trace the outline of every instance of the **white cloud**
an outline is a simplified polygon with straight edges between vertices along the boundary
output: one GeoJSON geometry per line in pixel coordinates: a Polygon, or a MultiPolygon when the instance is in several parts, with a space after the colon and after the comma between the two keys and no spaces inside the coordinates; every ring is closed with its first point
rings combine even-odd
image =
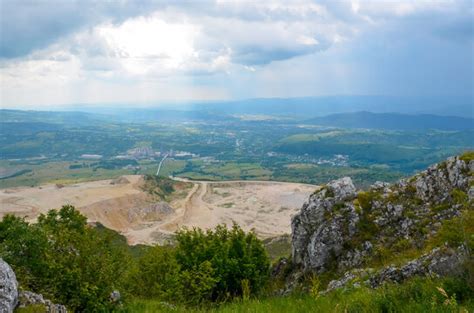
{"type": "MultiPolygon", "coordinates": [[[[347,58],[347,54],[334,54],[339,48],[363,45],[370,41],[373,33],[386,31],[389,37],[395,40],[394,49],[406,48],[405,40],[415,32],[420,33],[418,41],[426,40],[435,30],[441,35],[446,28],[446,38],[456,37],[451,33],[458,34],[457,17],[471,17],[473,13],[467,1],[377,1],[373,0],[338,2],[322,0],[317,3],[308,0],[282,1],[226,1],[213,2],[154,4],[153,0],[144,8],[133,9],[137,14],[126,15],[124,10],[117,10],[119,18],[108,17],[105,13],[113,10],[101,8],[100,18],[87,19],[87,26],[74,28],[74,31],[53,40],[48,35],[48,44],[34,44],[36,48],[26,56],[0,60],[1,93],[0,98],[2,105],[37,103],[62,103],[88,101],[117,101],[121,99],[154,100],[193,96],[203,98],[232,95],[247,88],[252,91],[255,87],[254,79],[269,83],[261,95],[270,95],[274,89],[280,95],[309,95],[312,90],[337,92],[337,89],[355,91],[360,84],[354,82],[352,87],[347,86],[352,78],[357,76],[352,66],[344,70],[344,60],[327,57],[331,54],[347,58]],[[309,62],[307,66],[301,65],[300,59],[321,57],[335,63],[322,66],[320,62],[309,62]],[[331,87],[325,77],[314,79],[319,72],[322,76],[334,75],[331,87]],[[292,64],[298,64],[298,70],[290,71],[292,64]],[[309,81],[317,81],[319,86],[312,86],[309,81]],[[290,91],[289,86],[297,87],[290,91]],[[171,91],[180,93],[175,96],[171,91]]],[[[359,56],[364,59],[376,59],[377,51],[369,50],[369,54],[359,56]]],[[[467,30],[463,38],[473,35],[467,30]]],[[[48,11],[43,8],[37,15],[48,11]]],[[[259,96],[257,91],[250,95],[259,96]]]]}
{"type": "Polygon", "coordinates": [[[174,69],[178,68],[189,59],[193,58],[195,53],[194,46],[194,41],[199,31],[199,27],[195,25],[184,24],[173,24],[167,23],[155,17],[141,17],[129,20],[118,26],[110,24],[98,26],[95,31],[100,38],[106,42],[109,56],[124,59],[162,59],[162,65],[166,68],[174,69]]]}

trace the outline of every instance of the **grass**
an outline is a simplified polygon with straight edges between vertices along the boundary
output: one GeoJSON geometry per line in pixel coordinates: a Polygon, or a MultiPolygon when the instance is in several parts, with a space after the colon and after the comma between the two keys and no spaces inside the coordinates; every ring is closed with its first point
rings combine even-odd
{"type": "Polygon", "coordinates": [[[269,180],[273,172],[264,168],[256,163],[241,163],[235,162],[217,163],[205,164],[199,160],[194,160],[188,163],[190,166],[185,171],[177,172],[177,176],[185,177],[196,180],[243,180],[248,179],[269,180]]]}
{"type": "MultiPolygon", "coordinates": [[[[0,188],[7,188],[21,186],[37,186],[49,183],[71,184],[76,183],[90,181],[116,178],[122,175],[141,174],[148,174],[155,175],[158,162],[154,161],[144,160],[139,162],[140,169],[137,173],[133,170],[120,168],[114,169],[109,169],[99,168],[94,170],[92,167],[86,167],[74,169],[68,168],[72,165],[83,163],[89,165],[97,161],[80,160],[75,162],[67,161],[26,162],[14,162],[4,161],[0,162],[0,167],[9,168],[13,167],[18,171],[23,171],[23,174],[7,178],[0,180],[0,188]]],[[[167,176],[183,169],[186,162],[182,160],[176,160],[170,159],[165,161],[160,174],[163,176],[167,176]]]]}
{"type": "Polygon", "coordinates": [[[347,132],[340,130],[332,130],[334,131],[323,132],[315,134],[297,134],[288,136],[280,140],[280,143],[291,143],[298,142],[317,141],[321,139],[321,138],[325,138],[334,137],[345,134],[347,132]]]}
{"type": "Polygon", "coordinates": [[[33,305],[26,307],[22,308],[18,308],[13,311],[16,313],[42,313],[47,311],[46,307],[45,306],[40,304],[35,304],[37,305],[33,305]]]}
{"type": "Polygon", "coordinates": [[[467,151],[461,155],[460,158],[462,160],[466,162],[468,162],[474,160],[474,151],[467,151]]]}
{"type": "MultiPolygon", "coordinates": [[[[164,162],[161,169],[160,175],[165,176],[173,175],[175,172],[179,172],[183,170],[184,169],[186,165],[186,161],[182,160],[168,159],[164,161],[164,162]]],[[[153,170],[152,172],[153,174],[156,172],[157,168],[157,162],[154,162],[156,163],[152,166],[153,170]]]]}
{"type": "MultiPolygon", "coordinates": [[[[0,181],[0,188],[6,188],[20,186],[36,186],[48,183],[57,183],[66,184],[114,178],[122,175],[133,174],[133,170],[117,169],[112,170],[100,168],[95,170],[89,167],[71,170],[69,166],[76,163],[72,162],[62,161],[55,161],[53,162],[49,162],[34,164],[11,164],[10,166],[16,166],[20,169],[30,169],[31,171],[19,176],[4,179],[0,181]]],[[[83,163],[91,163],[89,160],[83,163]]]]}
{"type": "Polygon", "coordinates": [[[194,308],[175,306],[155,300],[138,300],[133,302],[125,309],[129,312],[145,313],[158,312],[193,312],[197,313],[204,312],[227,313],[267,312],[284,313],[317,312],[362,312],[366,313],[377,312],[470,312],[474,309],[473,290],[467,287],[464,283],[454,279],[436,280],[428,278],[417,278],[399,285],[395,284],[389,284],[375,290],[362,287],[349,290],[340,290],[324,295],[297,294],[285,297],[273,297],[257,299],[253,299],[246,301],[239,300],[219,306],[213,306],[194,308]]]}
{"type": "Polygon", "coordinates": [[[290,169],[302,170],[311,169],[316,167],[318,166],[314,164],[302,163],[290,163],[292,164],[288,164],[284,165],[285,168],[290,169]]]}
{"type": "Polygon", "coordinates": [[[271,260],[275,261],[282,257],[289,257],[291,254],[291,235],[281,235],[283,236],[270,238],[263,240],[266,250],[271,260]]]}

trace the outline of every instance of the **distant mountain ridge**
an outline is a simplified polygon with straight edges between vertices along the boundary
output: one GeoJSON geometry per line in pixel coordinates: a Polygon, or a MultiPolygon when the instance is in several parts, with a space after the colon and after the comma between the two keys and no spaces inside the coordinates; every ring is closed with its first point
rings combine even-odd
{"type": "Polygon", "coordinates": [[[197,111],[204,115],[211,114],[219,116],[224,115],[255,114],[274,115],[299,118],[306,118],[310,116],[323,116],[331,114],[364,111],[379,113],[399,112],[405,114],[433,114],[445,116],[473,117],[474,109],[474,99],[470,95],[450,96],[392,96],[370,95],[353,95],[329,96],[293,97],[289,98],[258,98],[227,100],[166,101],[162,101],[142,103],[111,103],[107,104],[95,103],[71,104],[59,106],[51,106],[37,107],[36,109],[42,110],[46,109],[52,111],[78,111],[92,113],[99,113],[107,115],[124,115],[132,119],[138,112],[138,118],[150,119],[147,113],[139,113],[154,111],[171,116],[166,116],[167,120],[174,115],[190,117],[196,117],[196,115],[186,115],[175,111],[197,111]]]}
{"type": "Polygon", "coordinates": [[[323,117],[318,117],[306,120],[307,123],[325,126],[329,126],[349,128],[367,128],[371,129],[402,130],[415,131],[432,129],[443,130],[465,130],[474,129],[474,119],[454,116],[443,116],[428,114],[423,114],[413,115],[397,113],[376,113],[364,111],[359,112],[331,114],[323,117]]]}

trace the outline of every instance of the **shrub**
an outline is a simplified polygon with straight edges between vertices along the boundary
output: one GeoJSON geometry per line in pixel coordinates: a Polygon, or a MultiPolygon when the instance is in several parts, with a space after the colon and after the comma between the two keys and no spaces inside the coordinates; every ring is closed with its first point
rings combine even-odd
{"type": "Polygon", "coordinates": [[[456,204],[464,204],[468,199],[468,197],[466,193],[461,190],[457,189],[453,189],[451,192],[451,196],[453,200],[456,204]]]}
{"type": "Polygon", "coordinates": [[[433,213],[439,213],[444,211],[450,208],[452,206],[448,203],[441,203],[441,204],[434,206],[430,208],[433,213]]]}
{"type": "Polygon", "coordinates": [[[155,246],[147,249],[145,253],[138,259],[136,267],[131,270],[127,279],[127,290],[132,294],[141,298],[157,298],[165,300],[176,296],[176,292],[179,284],[178,278],[179,272],[179,267],[176,261],[173,247],[167,247],[155,246]]]}
{"type": "MultiPolygon", "coordinates": [[[[213,269],[207,272],[215,282],[210,291],[210,300],[221,301],[229,297],[242,296],[243,292],[242,287],[244,279],[248,281],[247,286],[252,294],[256,293],[264,286],[269,274],[269,259],[262,243],[253,233],[245,233],[239,226],[235,225],[230,230],[223,226],[218,226],[212,231],[204,232],[200,229],[184,230],[177,233],[176,260],[182,272],[194,273],[205,264],[204,270],[213,269]]],[[[212,279],[206,282],[211,283],[212,279]]]]}
{"type": "Polygon", "coordinates": [[[164,177],[158,177],[154,175],[145,175],[144,179],[145,183],[143,187],[144,190],[153,195],[157,196],[161,199],[166,199],[167,195],[168,196],[175,191],[174,185],[175,183],[174,181],[168,178],[164,177]]]}
{"type": "Polygon", "coordinates": [[[205,232],[199,229],[185,230],[178,231],[176,237],[177,247],[163,247],[157,246],[150,248],[138,261],[136,267],[130,275],[128,281],[128,289],[132,294],[141,298],[153,298],[168,302],[191,305],[196,305],[216,301],[223,301],[235,297],[242,297],[247,299],[264,287],[269,273],[269,259],[262,243],[253,233],[245,233],[235,224],[231,230],[222,225],[205,232]]]}
{"type": "Polygon", "coordinates": [[[124,272],[127,268],[127,255],[119,246],[113,245],[109,236],[103,235],[87,225],[86,220],[74,207],[67,205],[58,210],[51,210],[45,215],[40,215],[37,224],[30,225],[23,220],[12,216],[6,216],[0,223],[0,256],[12,265],[17,275],[22,287],[41,293],[46,297],[56,302],[64,304],[74,311],[80,312],[87,311],[108,311],[114,306],[109,300],[109,295],[120,283],[124,272]]]}
{"type": "Polygon", "coordinates": [[[474,151],[467,151],[460,156],[460,160],[462,160],[466,162],[468,162],[474,160],[474,151]]]}
{"type": "Polygon", "coordinates": [[[372,207],[372,202],[375,200],[380,199],[381,195],[378,193],[374,191],[368,191],[366,192],[359,192],[357,196],[357,199],[358,203],[362,209],[367,211],[371,211],[372,207]]]}
{"type": "Polygon", "coordinates": [[[474,249],[474,210],[464,210],[461,216],[448,220],[444,221],[439,231],[432,241],[439,244],[446,242],[451,246],[456,247],[464,243],[470,250],[474,249]]]}
{"type": "Polygon", "coordinates": [[[410,249],[412,246],[412,244],[410,240],[403,238],[402,238],[397,241],[397,242],[392,245],[394,246],[391,247],[393,251],[397,252],[401,252],[410,249]]]}

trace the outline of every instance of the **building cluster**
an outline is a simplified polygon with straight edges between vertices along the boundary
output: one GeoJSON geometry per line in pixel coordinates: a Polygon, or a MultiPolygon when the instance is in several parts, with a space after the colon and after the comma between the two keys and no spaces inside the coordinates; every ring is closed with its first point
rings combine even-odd
{"type": "Polygon", "coordinates": [[[144,159],[151,159],[160,158],[166,155],[169,157],[181,158],[194,157],[200,156],[190,152],[184,151],[176,151],[172,149],[168,151],[154,151],[151,147],[145,146],[147,147],[138,147],[131,149],[127,150],[126,154],[117,155],[114,159],[133,159],[137,160],[144,159]]]}

